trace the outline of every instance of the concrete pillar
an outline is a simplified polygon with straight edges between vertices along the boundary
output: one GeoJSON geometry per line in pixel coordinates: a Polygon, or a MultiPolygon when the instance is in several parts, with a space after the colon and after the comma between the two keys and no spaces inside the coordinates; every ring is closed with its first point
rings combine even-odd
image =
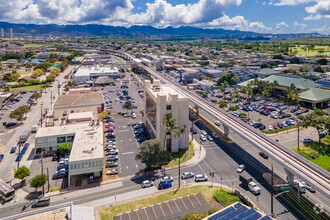
{"type": "Polygon", "coordinates": [[[224,135],[228,136],[229,134],[229,128],[227,126],[223,125],[224,129],[224,135]]]}
{"type": "Polygon", "coordinates": [[[294,173],[293,175],[290,171],[285,168],[284,169],[287,174],[287,181],[289,184],[293,184],[294,180],[294,173]]]}

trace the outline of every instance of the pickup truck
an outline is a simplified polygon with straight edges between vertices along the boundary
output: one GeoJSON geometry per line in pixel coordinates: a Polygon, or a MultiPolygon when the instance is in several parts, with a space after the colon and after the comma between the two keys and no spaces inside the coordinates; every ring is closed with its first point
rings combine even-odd
{"type": "Polygon", "coordinates": [[[261,190],[260,189],[252,180],[252,178],[248,178],[241,175],[239,175],[239,179],[244,187],[248,188],[252,193],[256,195],[260,194],[261,190]]]}

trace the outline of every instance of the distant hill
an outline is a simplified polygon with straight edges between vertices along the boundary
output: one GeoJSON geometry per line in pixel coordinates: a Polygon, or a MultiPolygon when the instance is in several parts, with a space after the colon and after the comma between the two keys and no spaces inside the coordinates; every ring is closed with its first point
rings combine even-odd
{"type": "Polygon", "coordinates": [[[120,27],[101,25],[87,24],[89,25],[61,25],[49,24],[45,25],[25,24],[17,24],[4,22],[0,22],[0,28],[4,28],[6,33],[8,28],[13,28],[13,32],[17,34],[36,35],[41,35],[50,34],[60,36],[66,35],[77,36],[95,36],[108,37],[106,36],[115,37],[186,37],[206,37],[229,36],[256,35],[260,34],[252,32],[247,32],[236,30],[212,29],[205,29],[193,27],[184,26],[177,28],[169,27],[162,29],[155,28],[151,26],[132,26],[128,28],[124,27],[120,27]]]}

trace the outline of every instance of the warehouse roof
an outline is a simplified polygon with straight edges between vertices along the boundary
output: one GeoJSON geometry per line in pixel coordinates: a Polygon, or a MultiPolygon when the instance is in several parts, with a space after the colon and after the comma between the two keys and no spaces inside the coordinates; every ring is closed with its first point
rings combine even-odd
{"type": "Polygon", "coordinates": [[[322,89],[318,88],[310,88],[310,89],[299,94],[300,98],[304,100],[307,100],[317,102],[325,101],[330,100],[330,92],[328,92],[322,89]]]}
{"type": "Polygon", "coordinates": [[[314,88],[319,87],[319,85],[310,80],[297,76],[292,76],[275,74],[273,75],[272,75],[261,80],[272,82],[276,81],[278,82],[280,86],[289,87],[292,85],[290,84],[294,84],[296,88],[302,90],[306,90],[310,88],[314,88]]]}
{"type": "Polygon", "coordinates": [[[99,92],[93,92],[89,93],[79,94],[61,95],[59,96],[54,106],[54,109],[75,107],[94,106],[100,105],[100,104],[104,103],[104,99],[101,93],[99,92]]]}

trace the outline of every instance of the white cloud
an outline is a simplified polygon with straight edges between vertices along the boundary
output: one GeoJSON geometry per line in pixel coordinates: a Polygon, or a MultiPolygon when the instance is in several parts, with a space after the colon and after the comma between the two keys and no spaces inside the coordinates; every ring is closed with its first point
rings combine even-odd
{"type": "Polygon", "coordinates": [[[260,21],[250,22],[247,20],[242,16],[236,16],[232,18],[229,18],[226,14],[222,17],[217,19],[215,19],[207,24],[207,27],[212,28],[222,28],[232,30],[252,31],[255,32],[267,32],[271,30],[261,22],[260,21]]]}
{"type": "Polygon", "coordinates": [[[318,20],[324,18],[330,18],[330,0],[326,0],[328,1],[318,1],[317,4],[312,6],[308,7],[305,8],[306,12],[313,14],[305,18],[305,20],[318,20]]]}
{"type": "Polygon", "coordinates": [[[288,27],[288,25],[284,22],[279,22],[281,23],[277,23],[276,26],[276,30],[279,31],[284,31],[282,30],[288,27]]]}
{"type": "Polygon", "coordinates": [[[307,3],[317,1],[315,0],[280,0],[280,2],[274,4],[274,5],[279,6],[295,6],[301,4],[305,4],[307,3]]]}
{"type": "Polygon", "coordinates": [[[293,24],[295,28],[302,30],[306,28],[308,26],[306,24],[297,22],[296,20],[293,24]]]}

